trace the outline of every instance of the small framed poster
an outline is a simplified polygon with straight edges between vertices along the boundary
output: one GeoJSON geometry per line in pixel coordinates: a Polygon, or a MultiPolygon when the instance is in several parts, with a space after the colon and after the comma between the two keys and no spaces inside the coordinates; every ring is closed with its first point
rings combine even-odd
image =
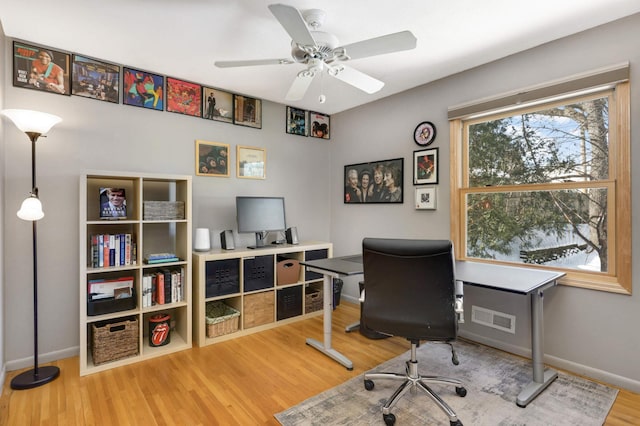
{"type": "Polygon", "coordinates": [[[419,210],[421,209],[426,210],[436,210],[436,186],[430,187],[421,187],[415,188],[415,208],[419,210]]]}
{"type": "Polygon", "coordinates": [[[119,103],[119,95],[120,67],[121,66],[74,54],[72,68],[72,95],[84,97],[114,103],[119,103]]]}
{"type": "Polygon", "coordinates": [[[203,86],[202,103],[202,117],[209,120],[220,121],[228,123],[233,123],[234,102],[232,93],[226,92],[221,90],[203,86]]]}
{"type": "Polygon", "coordinates": [[[229,144],[210,142],[200,140],[196,140],[196,175],[203,176],[229,177],[229,144]]]}
{"type": "Polygon", "coordinates": [[[438,184],[438,148],[432,148],[430,149],[414,151],[413,161],[414,165],[414,185],[429,184],[438,184]]]}
{"type": "Polygon", "coordinates": [[[164,109],[164,76],[124,67],[123,72],[123,104],[161,111],[164,109]]]}
{"type": "Polygon", "coordinates": [[[262,121],[261,100],[240,95],[234,95],[234,124],[262,129],[262,121]]]}

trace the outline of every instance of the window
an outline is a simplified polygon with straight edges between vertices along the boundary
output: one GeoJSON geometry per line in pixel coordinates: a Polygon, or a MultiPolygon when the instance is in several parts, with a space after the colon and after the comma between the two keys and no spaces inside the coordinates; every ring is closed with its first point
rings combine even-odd
{"type": "Polygon", "coordinates": [[[617,82],[586,94],[563,96],[561,100],[542,102],[534,99],[528,105],[516,104],[501,108],[502,112],[482,111],[451,119],[452,203],[452,238],[456,245],[458,258],[491,262],[524,264],[563,270],[567,274],[561,284],[631,294],[631,256],[629,83],[617,82]]]}

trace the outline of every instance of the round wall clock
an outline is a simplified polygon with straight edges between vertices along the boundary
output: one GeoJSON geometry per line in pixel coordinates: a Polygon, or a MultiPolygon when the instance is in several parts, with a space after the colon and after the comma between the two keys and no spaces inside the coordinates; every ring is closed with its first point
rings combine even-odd
{"type": "Polygon", "coordinates": [[[431,144],[435,140],[436,134],[436,128],[434,124],[428,121],[426,121],[421,123],[415,128],[414,133],[414,140],[418,145],[423,146],[427,146],[431,144]]]}

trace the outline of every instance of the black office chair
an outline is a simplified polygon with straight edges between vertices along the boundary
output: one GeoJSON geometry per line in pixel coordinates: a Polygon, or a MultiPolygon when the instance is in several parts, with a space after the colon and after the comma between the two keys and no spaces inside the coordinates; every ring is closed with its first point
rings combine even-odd
{"type": "Polygon", "coordinates": [[[404,394],[409,390],[421,389],[446,413],[452,426],[463,425],[452,409],[429,387],[428,383],[455,385],[456,394],[464,398],[467,392],[460,380],[436,376],[420,376],[415,352],[421,340],[450,344],[452,352],[452,362],[457,365],[458,361],[451,342],[457,338],[458,318],[455,306],[456,292],[452,243],[446,240],[420,240],[365,238],[363,244],[364,279],[366,284],[362,313],[367,325],[372,329],[390,335],[406,337],[411,343],[411,358],[406,362],[405,374],[367,372],[364,376],[364,388],[371,391],[374,387],[373,380],[382,379],[402,380],[403,384],[395,391],[382,408],[383,418],[386,425],[394,425],[396,418],[390,411],[404,394]]]}

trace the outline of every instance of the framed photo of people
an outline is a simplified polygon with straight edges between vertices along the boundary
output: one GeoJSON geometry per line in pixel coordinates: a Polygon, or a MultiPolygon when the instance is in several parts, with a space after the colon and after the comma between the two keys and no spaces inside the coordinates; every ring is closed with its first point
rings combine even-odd
{"type": "Polygon", "coordinates": [[[185,81],[170,77],[166,77],[166,90],[167,94],[166,99],[166,111],[197,117],[201,117],[202,109],[202,86],[198,84],[185,81]]]}
{"type": "Polygon", "coordinates": [[[404,158],[395,159],[347,165],[344,166],[344,203],[403,203],[403,192],[404,158]]]}
{"type": "Polygon", "coordinates": [[[196,156],[195,160],[196,168],[196,175],[203,176],[229,177],[229,166],[230,144],[211,142],[200,140],[196,140],[196,146],[195,150],[196,156]]]}
{"type": "Polygon", "coordinates": [[[304,136],[308,136],[308,112],[305,110],[289,106],[286,106],[286,133],[304,136]]]}
{"type": "Polygon", "coordinates": [[[438,148],[432,148],[430,149],[414,151],[413,160],[414,165],[413,170],[414,185],[431,184],[438,184],[438,148]]]}
{"type": "Polygon", "coordinates": [[[73,54],[72,69],[72,95],[84,97],[114,103],[119,103],[119,96],[120,66],[80,55],[73,54]]]}
{"type": "Polygon", "coordinates": [[[309,114],[310,136],[315,138],[330,139],[330,116],[321,113],[310,111],[309,114]]]}
{"type": "Polygon", "coordinates": [[[123,67],[123,104],[161,111],[164,111],[164,76],[151,73],[130,68],[123,67]]]}
{"type": "Polygon", "coordinates": [[[233,117],[234,105],[233,94],[221,90],[203,86],[202,101],[202,117],[211,120],[225,122],[231,124],[233,123],[233,117]]]}
{"type": "Polygon", "coordinates": [[[234,124],[250,127],[258,128],[262,128],[262,119],[261,100],[240,95],[234,95],[234,124]]]}
{"type": "Polygon", "coordinates": [[[52,93],[64,95],[71,95],[70,75],[70,54],[61,52],[43,47],[15,41],[13,43],[13,86],[37,90],[52,93]]]}

